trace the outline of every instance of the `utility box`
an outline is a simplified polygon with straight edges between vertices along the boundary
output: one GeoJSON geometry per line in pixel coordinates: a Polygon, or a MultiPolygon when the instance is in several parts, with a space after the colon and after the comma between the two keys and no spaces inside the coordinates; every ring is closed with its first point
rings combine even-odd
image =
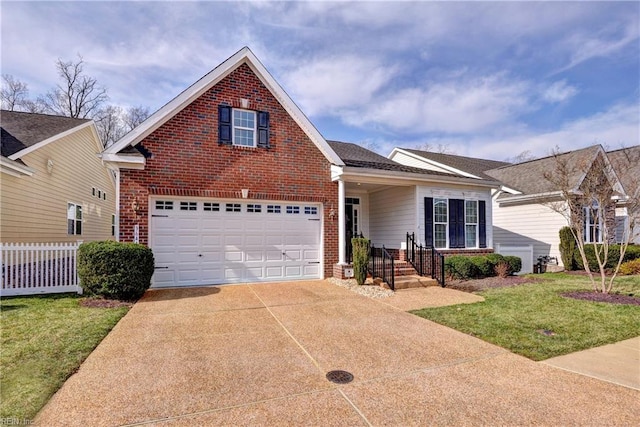
{"type": "Polygon", "coordinates": [[[344,276],[347,278],[353,278],[354,276],[354,271],[353,267],[346,267],[348,268],[344,268],[344,276]]]}

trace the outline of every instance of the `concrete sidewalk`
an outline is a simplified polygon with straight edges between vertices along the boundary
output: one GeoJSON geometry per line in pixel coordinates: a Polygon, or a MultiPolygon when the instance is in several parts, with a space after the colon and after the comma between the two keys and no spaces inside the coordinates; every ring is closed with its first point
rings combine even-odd
{"type": "Polygon", "coordinates": [[[185,425],[370,425],[594,425],[635,425],[638,412],[639,391],[534,362],[477,339],[323,281],[313,281],[148,291],[42,410],[35,421],[42,426],[185,425]],[[353,374],[353,382],[341,385],[327,381],[327,371],[344,370],[353,374]]]}
{"type": "Polygon", "coordinates": [[[566,355],[553,358],[541,362],[555,367],[635,389],[640,391],[640,336],[631,339],[566,355]]]}

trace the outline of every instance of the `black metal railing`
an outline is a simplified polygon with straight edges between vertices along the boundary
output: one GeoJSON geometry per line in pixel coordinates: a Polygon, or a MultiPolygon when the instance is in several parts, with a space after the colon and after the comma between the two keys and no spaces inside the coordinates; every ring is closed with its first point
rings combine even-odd
{"type": "Polygon", "coordinates": [[[374,245],[370,245],[370,258],[368,266],[368,270],[373,278],[381,278],[383,282],[387,283],[392,290],[395,290],[395,272],[394,259],[385,248],[384,245],[381,247],[375,247],[374,245]]]}
{"type": "Polygon", "coordinates": [[[409,262],[421,276],[429,276],[437,281],[440,286],[445,287],[445,282],[444,255],[439,252],[434,248],[428,248],[416,243],[415,237],[415,233],[407,233],[406,237],[407,259],[409,262]]]}

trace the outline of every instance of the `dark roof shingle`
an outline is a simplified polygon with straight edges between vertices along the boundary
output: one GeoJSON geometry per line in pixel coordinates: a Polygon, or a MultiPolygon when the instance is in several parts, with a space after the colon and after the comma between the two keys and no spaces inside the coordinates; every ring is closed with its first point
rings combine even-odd
{"type": "Polygon", "coordinates": [[[526,195],[530,195],[546,193],[558,191],[551,182],[544,177],[545,172],[553,173],[558,166],[559,161],[566,162],[567,168],[569,172],[569,184],[575,188],[578,184],[584,173],[585,168],[588,167],[595,158],[597,152],[601,147],[597,145],[561,154],[556,159],[556,155],[512,165],[503,166],[498,168],[485,171],[487,175],[501,182],[506,186],[521,192],[526,195]]]}
{"type": "Polygon", "coordinates": [[[54,136],[79,126],[91,120],[88,119],[79,119],[61,116],[57,116],[41,114],[0,110],[0,126],[2,129],[2,155],[6,157],[54,136]]]}
{"type": "Polygon", "coordinates": [[[356,144],[337,141],[327,141],[331,147],[345,164],[346,166],[366,168],[402,172],[416,173],[424,175],[453,176],[459,176],[452,174],[427,170],[403,165],[356,144]]]}
{"type": "Polygon", "coordinates": [[[485,171],[507,165],[511,164],[507,162],[483,159],[447,154],[430,152],[414,149],[401,148],[403,150],[419,156],[445,165],[471,174],[480,177],[480,178],[493,180],[494,178],[485,174],[485,171]]]}

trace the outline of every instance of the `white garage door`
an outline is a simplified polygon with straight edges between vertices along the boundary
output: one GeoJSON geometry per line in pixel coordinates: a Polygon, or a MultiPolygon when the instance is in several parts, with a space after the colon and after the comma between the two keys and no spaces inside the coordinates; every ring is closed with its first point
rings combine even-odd
{"type": "Polygon", "coordinates": [[[150,244],[154,254],[156,268],[151,287],[195,286],[199,285],[321,278],[321,218],[320,205],[282,202],[267,202],[157,198],[151,200],[150,244]]]}

